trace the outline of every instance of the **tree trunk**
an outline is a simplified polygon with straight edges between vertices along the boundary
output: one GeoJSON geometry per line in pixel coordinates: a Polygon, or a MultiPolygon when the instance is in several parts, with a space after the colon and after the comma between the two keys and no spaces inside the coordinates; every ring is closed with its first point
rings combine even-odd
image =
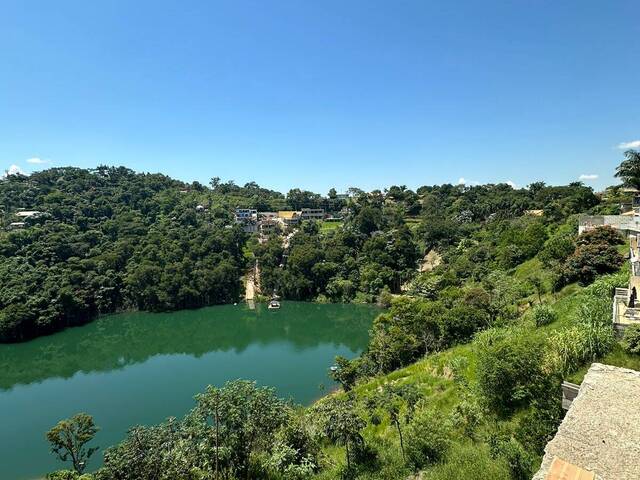
{"type": "Polygon", "coordinates": [[[215,440],[215,479],[218,480],[219,478],[219,411],[218,413],[219,405],[216,401],[215,414],[216,429],[215,440]]]}
{"type": "Polygon", "coordinates": [[[350,466],[349,451],[349,444],[348,439],[345,443],[346,451],[346,456],[347,466],[348,470],[350,470],[350,466]]]}
{"type": "Polygon", "coordinates": [[[399,421],[395,421],[396,425],[399,435],[400,445],[403,461],[406,461],[405,456],[402,433],[399,421]]]}

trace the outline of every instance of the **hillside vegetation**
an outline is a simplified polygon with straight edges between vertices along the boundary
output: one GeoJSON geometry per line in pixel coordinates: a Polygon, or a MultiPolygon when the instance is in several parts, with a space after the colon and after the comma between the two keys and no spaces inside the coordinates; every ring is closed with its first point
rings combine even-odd
{"type": "MultiPolygon", "coordinates": [[[[240,278],[249,265],[246,247],[247,237],[233,221],[233,208],[252,206],[264,211],[308,206],[337,210],[345,208],[346,222],[341,228],[329,229],[310,223],[302,226],[285,252],[277,235],[265,244],[249,243],[251,255],[261,261],[264,291],[278,290],[285,298],[333,301],[373,301],[384,289],[396,293],[415,273],[415,265],[423,250],[459,242],[490,219],[498,230],[505,220],[522,214],[526,208],[547,208],[552,220],[593,207],[599,202],[590,189],[578,184],[567,187],[544,187],[516,190],[507,185],[465,188],[460,186],[423,187],[416,193],[402,187],[368,193],[353,189],[350,201],[338,200],[334,189],[326,197],[295,188],[286,195],[263,188],[252,182],[242,187],[213,178],[209,187],[196,183],[186,184],[159,174],[139,174],[122,167],[100,167],[94,170],[55,168],[29,175],[10,175],[0,181],[0,202],[3,218],[0,234],[0,341],[20,341],[86,322],[100,314],[126,309],[165,311],[238,301],[241,291],[240,278]],[[20,210],[38,211],[42,214],[26,219],[26,228],[15,230],[10,228],[20,210]],[[419,215],[420,223],[412,232],[403,221],[406,215],[419,215]]],[[[505,266],[533,254],[521,245],[499,254],[505,266]]]]}
{"type": "MultiPolygon", "coordinates": [[[[562,418],[559,384],[564,377],[577,380],[591,361],[604,358],[615,364],[636,366],[635,337],[618,344],[610,325],[612,289],[626,283],[624,238],[608,227],[577,235],[577,214],[616,211],[625,192],[612,188],[605,202],[580,182],[558,188],[536,183],[523,190],[504,185],[464,186],[425,186],[414,192],[402,186],[367,193],[353,188],[349,200],[339,200],[334,190],[327,197],[295,189],[284,195],[250,184],[241,187],[213,179],[210,187],[105,167],[96,170],[54,169],[29,177],[12,176],[0,183],[6,226],[19,207],[44,211],[23,229],[0,233],[0,268],[8,281],[0,296],[0,332],[4,341],[20,340],[92,319],[97,314],[124,308],[169,310],[238,300],[241,274],[257,260],[261,267],[263,291],[275,290],[285,298],[329,302],[376,302],[386,309],[373,323],[368,348],[358,359],[337,358],[333,377],[343,388],[304,409],[279,399],[272,390],[241,379],[196,395],[193,410],[181,419],[169,419],[160,425],[132,427],[126,439],[103,452],[104,466],[84,478],[104,480],[163,479],[350,479],[447,478],[528,479],[539,462],[542,449],[562,418]],[[235,206],[255,206],[267,210],[307,206],[341,210],[343,222],[330,229],[309,221],[292,231],[287,246],[276,233],[261,243],[243,233],[231,218],[235,206]],[[424,256],[434,250],[441,262],[425,272],[418,272],[424,256]]],[[[76,479],[85,470],[96,428],[88,414],[63,421],[46,434],[60,460],[72,460],[74,470],[50,474],[50,479],[76,479]],[[64,434],[78,440],[69,445],[64,434]]]]}

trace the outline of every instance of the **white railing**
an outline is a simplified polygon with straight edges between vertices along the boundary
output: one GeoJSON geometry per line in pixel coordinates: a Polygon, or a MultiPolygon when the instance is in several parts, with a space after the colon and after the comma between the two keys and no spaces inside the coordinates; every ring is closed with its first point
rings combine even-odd
{"type": "Polygon", "coordinates": [[[626,288],[615,288],[615,297],[622,297],[627,298],[629,295],[629,290],[626,288]]]}

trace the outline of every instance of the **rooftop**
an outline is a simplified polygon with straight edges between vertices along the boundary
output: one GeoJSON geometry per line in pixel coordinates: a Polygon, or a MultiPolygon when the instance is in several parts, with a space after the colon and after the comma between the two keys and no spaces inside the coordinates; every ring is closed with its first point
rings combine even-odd
{"type": "Polygon", "coordinates": [[[40,215],[42,213],[39,211],[30,211],[22,210],[24,211],[19,211],[14,214],[18,217],[24,218],[27,218],[40,215]]]}
{"type": "Polygon", "coordinates": [[[580,391],[572,403],[554,438],[547,444],[541,467],[532,480],[545,480],[552,477],[552,464],[556,458],[586,471],[595,473],[595,480],[625,480],[640,479],[640,407],[640,372],[627,369],[594,363],[587,373],[580,387],[580,391]]]}
{"type": "Polygon", "coordinates": [[[278,214],[279,217],[285,219],[292,219],[299,215],[301,213],[297,211],[279,211],[278,214]]]}
{"type": "Polygon", "coordinates": [[[544,215],[544,210],[540,209],[535,209],[531,210],[527,210],[525,211],[525,215],[540,217],[544,215]]]}

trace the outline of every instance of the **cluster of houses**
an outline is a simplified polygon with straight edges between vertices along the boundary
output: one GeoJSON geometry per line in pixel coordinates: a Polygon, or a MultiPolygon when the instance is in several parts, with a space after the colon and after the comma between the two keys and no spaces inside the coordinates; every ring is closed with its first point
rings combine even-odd
{"type": "Polygon", "coordinates": [[[248,233],[260,233],[266,235],[278,229],[283,229],[287,227],[295,227],[301,222],[307,220],[321,220],[328,219],[324,209],[318,208],[303,208],[298,211],[258,212],[257,209],[247,208],[236,208],[235,213],[235,221],[242,225],[244,231],[248,233]]]}
{"type": "Polygon", "coordinates": [[[34,219],[39,217],[43,215],[43,212],[38,211],[34,210],[26,210],[22,209],[17,211],[14,215],[16,217],[16,221],[12,222],[8,225],[8,230],[15,230],[25,228],[28,219],[34,219]]]}

